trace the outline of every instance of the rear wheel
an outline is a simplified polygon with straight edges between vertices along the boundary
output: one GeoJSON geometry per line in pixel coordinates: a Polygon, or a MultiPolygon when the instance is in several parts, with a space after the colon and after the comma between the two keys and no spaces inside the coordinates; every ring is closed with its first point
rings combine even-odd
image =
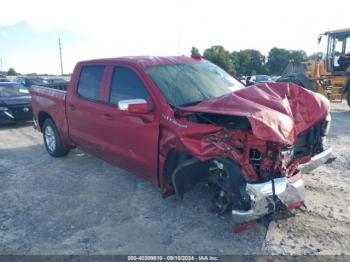
{"type": "Polygon", "coordinates": [[[65,155],[70,151],[65,149],[59,134],[56,126],[52,119],[49,118],[44,121],[43,128],[42,127],[43,132],[43,136],[45,147],[47,151],[51,156],[56,157],[60,157],[65,155]]]}

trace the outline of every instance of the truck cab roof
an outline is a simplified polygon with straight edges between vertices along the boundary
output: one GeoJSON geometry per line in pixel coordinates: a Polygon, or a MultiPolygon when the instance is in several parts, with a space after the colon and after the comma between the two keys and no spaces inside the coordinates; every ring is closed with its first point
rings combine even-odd
{"type": "Polygon", "coordinates": [[[198,62],[202,59],[188,57],[186,56],[124,56],[126,57],[107,58],[90,60],[79,62],[83,64],[88,63],[99,63],[103,64],[108,63],[121,63],[119,62],[125,63],[132,64],[140,66],[144,68],[155,66],[165,65],[178,64],[189,64],[198,62]]]}

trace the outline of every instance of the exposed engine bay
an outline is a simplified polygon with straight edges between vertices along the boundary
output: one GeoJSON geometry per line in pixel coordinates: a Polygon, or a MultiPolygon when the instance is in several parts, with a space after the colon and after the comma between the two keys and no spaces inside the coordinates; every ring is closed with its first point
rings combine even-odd
{"type": "MultiPolygon", "coordinates": [[[[297,137],[295,145],[291,146],[286,146],[275,143],[262,141],[254,137],[250,127],[249,122],[241,117],[227,116],[216,116],[212,114],[192,114],[186,117],[189,121],[198,122],[202,124],[211,124],[225,127],[221,133],[206,136],[202,138],[209,141],[219,149],[227,157],[218,157],[205,161],[200,161],[193,157],[187,156],[177,167],[173,172],[171,176],[171,183],[174,187],[177,194],[181,197],[195,186],[195,184],[201,181],[206,181],[216,189],[216,193],[214,199],[212,209],[216,214],[223,214],[228,211],[233,211],[241,212],[251,210],[255,204],[254,202],[258,196],[253,194],[254,182],[259,181],[259,184],[273,181],[278,184],[283,177],[286,184],[289,178],[293,181],[302,177],[298,168],[299,164],[307,162],[313,156],[323,151],[325,147],[324,143],[329,129],[329,118],[316,125],[297,137]]],[[[293,201],[303,203],[303,193],[299,193],[301,194],[293,201]]],[[[269,209],[272,210],[274,203],[272,198],[269,209]]],[[[273,192],[271,192],[271,198],[273,197],[273,192]]]]}

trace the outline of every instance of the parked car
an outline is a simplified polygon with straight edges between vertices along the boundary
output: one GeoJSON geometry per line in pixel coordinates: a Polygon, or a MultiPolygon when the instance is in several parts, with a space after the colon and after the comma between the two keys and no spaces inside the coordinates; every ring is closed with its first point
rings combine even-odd
{"type": "Polygon", "coordinates": [[[18,78],[17,76],[16,82],[27,88],[29,88],[33,85],[44,85],[49,83],[44,79],[42,77],[34,76],[19,76],[18,78]]]}
{"type": "Polygon", "coordinates": [[[325,143],[330,124],[329,103],[327,99],[293,84],[271,83],[246,87],[217,66],[200,58],[183,57],[133,57],[102,59],[80,62],[76,65],[67,91],[57,90],[51,87],[33,86],[30,90],[33,101],[34,122],[37,129],[43,133],[43,139],[47,152],[54,157],[64,156],[75,147],[145,178],[160,188],[163,198],[175,193],[182,197],[198,183],[204,181],[212,185],[215,195],[212,208],[215,213],[222,214],[231,213],[236,232],[259,219],[274,219],[275,215],[288,214],[289,210],[304,205],[304,185],[299,165],[311,169],[327,161],[332,149],[327,149],[325,143]]]}
{"type": "Polygon", "coordinates": [[[267,75],[254,75],[256,76],[251,76],[251,81],[255,83],[266,83],[275,82],[267,75]]]}
{"type": "Polygon", "coordinates": [[[278,82],[276,81],[282,76],[271,76],[271,80],[274,82],[278,82]]]}
{"type": "Polygon", "coordinates": [[[24,87],[16,83],[12,82],[0,82],[0,123],[2,124],[7,123],[11,123],[31,121],[32,119],[31,97],[28,90],[24,87]]]}
{"type": "Polygon", "coordinates": [[[48,82],[46,83],[51,84],[66,83],[67,83],[69,82],[62,78],[50,78],[45,80],[48,82]]]}
{"type": "Polygon", "coordinates": [[[9,78],[8,80],[7,77],[5,75],[1,74],[0,75],[0,82],[10,82],[9,78]]]}

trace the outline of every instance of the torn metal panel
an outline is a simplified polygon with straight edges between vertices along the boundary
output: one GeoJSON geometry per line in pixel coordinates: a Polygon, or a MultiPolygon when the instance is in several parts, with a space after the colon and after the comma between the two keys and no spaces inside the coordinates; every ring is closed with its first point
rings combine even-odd
{"type": "Polygon", "coordinates": [[[203,112],[228,115],[243,116],[247,118],[251,124],[254,135],[259,139],[292,145],[295,140],[297,135],[324,119],[329,114],[329,101],[324,97],[302,88],[292,83],[263,83],[243,89],[215,99],[204,101],[194,106],[183,108],[187,111],[198,112],[203,112]]]}

